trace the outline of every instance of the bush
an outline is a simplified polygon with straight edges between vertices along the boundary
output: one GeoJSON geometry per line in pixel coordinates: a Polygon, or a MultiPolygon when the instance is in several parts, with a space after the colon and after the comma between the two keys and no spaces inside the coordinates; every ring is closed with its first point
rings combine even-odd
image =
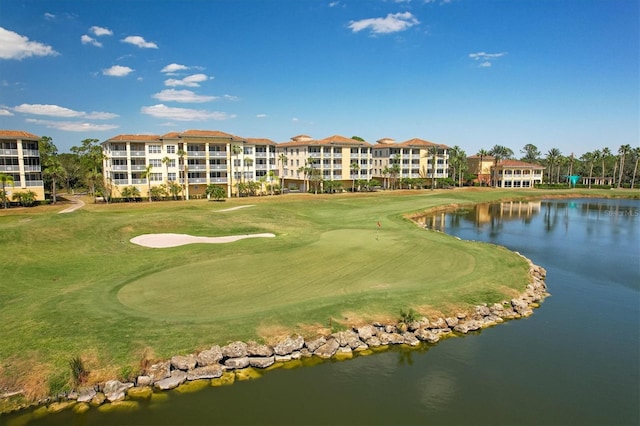
{"type": "Polygon", "coordinates": [[[77,386],[85,382],[88,376],[88,372],[85,368],[83,363],[80,357],[74,357],[69,361],[69,365],[71,369],[72,377],[74,385],[77,386]]]}

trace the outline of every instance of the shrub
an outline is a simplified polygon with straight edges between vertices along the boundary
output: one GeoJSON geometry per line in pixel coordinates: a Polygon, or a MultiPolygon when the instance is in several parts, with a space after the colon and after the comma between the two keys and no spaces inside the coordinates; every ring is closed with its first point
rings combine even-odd
{"type": "Polygon", "coordinates": [[[81,384],[86,380],[88,376],[88,372],[85,368],[83,363],[80,357],[73,357],[69,362],[69,366],[71,369],[72,377],[74,385],[77,386],[81,384]]]}

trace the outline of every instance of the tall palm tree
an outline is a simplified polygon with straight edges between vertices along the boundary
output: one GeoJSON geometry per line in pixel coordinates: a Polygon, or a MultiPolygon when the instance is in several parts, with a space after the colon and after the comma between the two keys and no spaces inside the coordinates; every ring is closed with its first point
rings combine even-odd
{"type": "Polygon", "coordinates": [[[435,145],[428,148],[427,152],[431,155],[432,159],[431,170],[431,190],[435,190],[436,171],[437,159],[438,151],[438,147],[439,146],[435,145]]]}
{"type": "Polygon", "coordinates": [[[148,185],[148,199],[150,203],[152,201],[151,190],[151,180],[150,180],[152,172],[153,166],[149,163],[145,168],[145,169],[142,173],[142,177],[147,179],[148,185]]]}
{"type": "Polygon", "coordinates": [[[603,148],[601,152],[602,170],[602,176],[604,179],[607,175],[606,174],[606,169],[605,167],[607,160],[608,162],[611,156],[611,152],[609,148],[605,147],[606,148],[603,148]]]}
{"type": "MultiPolygon", "coordinates": [[[[238,145],[233,145],[232,148],[232,154],[236,156],[236,164],[234,164],[235,168],[235,174],[237,174],[238,166],[240,163],[239,155],[243,152],[243,150],[242,146],[238,145]]],[[[236,185],[237,191],[236,190],[236,195],[238,198],[240,194],[239,187],[239,180],[236,181],[236,185]]]]}
{"type": "Polygon", "coordinates": [[[457,175],[458,167],[460,164],[460,157],[459,153],[461,149],[461,148],[457,145],[449,149],[449,165],[452,170],[452,175],[454,178],[454,180],[457,180],[457,175]]]}
{"type": "Polygon", "coordinates": [[[274,195],[274,185],[273,183],[275,179],[276,175],[275,170],[269,170],[268,175],[267,175],[269,179],[270,185],[270,194],[273,195],[274,195]]]}
{"type": "Polygon", "coordinates": [[[623,176],[625,159],[626,155],[631,151],[631,146],[627,144],[628,145],[621,145],[618,151],[620,158],[620,167],[618,183],[617,188],[620,188],[621,186],[623,176]]]}
{"type": "Polygon", "coordinates": [[[171,160],[170,159],[168,156],[164,156],[161,161],[165,165],[165,169],[167,177],[167,181],[169,181],[168,174],[168,166],[171,160]]]}
{"type": "Polygon", "coordinates": [[[281,163],[283,168],[283,172],[281,178],[281,187],[280,194],[284,193],[285,182],[285,178],[287,169],[286,167],[288,164],[288,157],[283,153],[281,153],[278,158],[278,159],[281,163]]]}
{"type": "Polygon", "coordinates": [[[638,165],[640,158],[640,148],[635,148],[631,150],[635,157],[635,163],[631,184],[631,190],[632,188],[633,190],[635,181],[637,169],[638,169],[638,165]]]}
{"type": "MultiPolygon", "coordinates": [[[[482,174],[483,170],[483,162],[484,158],[490,155],[488,151],[484,149],[480,149],[477,153],[476,155],[480,157],[480,161],[479,166],[478,175],[482,174]]],[[[482,186],[484,182],[484,180],[479,178],[480,184],[482,186]]]]}
{"type": "Polygon", "coordinates": [[[352,192],[355,192],[355,184],[357,172],[358,172],[360,168],[358,163],[354,161],[350,164],[350,168],[352,176],[352,192]]]}
{"type": "Polygon", "coordinates": [[[8,203],[7,205],[8,197],[6,191],[6,185],[11,185],[13,186],[15,181],[14,180],[13,176],[2,173],[0,173],[0,181],[2,185],[2,197],[4,209],[7,209],[8,203]]]}
{"type": "Polygon", "coordinates": [[[548,183],[551,184],[552,182],[553,173],[552,173],[554,165],[558,162],[558,160],[561,155],[561,154],[560,150],[556,148],[553,148],[547,152],[546,156],[547,162],[548,167],[549,165],[548,176],[548,183]]]}
{"type": "Polygon", "coordinates": [[[596,159],[596,155],[592,152],[587,152],[581,156],[581,160],[587,164],[589,168],[589,172],[588,189],[591,189],[591,182],[593,171],[594,164],[596,159]]]}
{"type": "Polygon", "coordinates": [[[384,183],[385,189],[388,189],[389,186],[388,177],[390,173],[390,169],[387,164],[381,172],[383,176],[384,183]]]}
{"type": "MultiPolygon", "coordinates": [[[[244,168],[249,169],[250,169],[253,164],[253,159],[251,158],[245,158],[244,161],[244,168]]],[[[242,174],[245,176],[246,179],[246,172],[242,174]]]]}
{"type": "Polygon", "coordinates": [[[182,194],[183,202],[188,196],[186,189],[188,187],[188,168],[185,163],[185,159],[187,152],[180,148],[177,152],[179,159],[179,165],[181,166],[183,173],[182,194]]]}
{"type": "Polygon", "coordinates": [[[49,164],[42,174],[51,179],[52,183],[51,193],[52,197],[52,204],[57,204],[57,194],[56,192],[57,182],[59,179],[63,179],[65,175],[65,171],[57,157],[53,157],[49,160],[49,164]]]}

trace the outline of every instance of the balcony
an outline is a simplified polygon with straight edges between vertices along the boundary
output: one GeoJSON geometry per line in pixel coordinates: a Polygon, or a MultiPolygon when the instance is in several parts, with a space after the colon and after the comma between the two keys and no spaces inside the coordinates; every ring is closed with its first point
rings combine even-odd
{"type": "Polygon", "coordinates": [[[24,169],[26,172],[40,172],[41,170],[41,166],[39,165],[26,165],[25,164],[24,169]]]}
{"type": "Polygon", "coordinates": [[[213,183],[227,183],[228,181],[229,180],[225,177],[221,177],[217,178],[210,178],[210,182],[213,183]]]}
{"type": "Polygon", "coordinates": [[[265,152],[256,152],[255,155],[256,158],[267,158],[267,153],[265,152]]]}
{"type": "Polygon", "coordinates": [[[203,184],[207,183],[207,179],[205,178],[190,178],[189,177],[188,182],[190,185],[195,184],[203,184]]]}
{"type": "Polygon", "coordinates": [[[27,149],[23,149],[23,156],[26,157],[39,157],[39,151],[37,150],[27,149]]]}
{"type": "Polygon", "coordinates": [[[42,187],[43,185],[43,181],[41,180],[36,180],[32,181],[26,181],[26,186],[29,187],[42,187]]]}
{"type": "Polygon", "coordinates": [[[117,171],[126,171],[128,170],[128,166],[126,165],[113,165],[112,168],[112,170],[117,171]]]}
{"type": "Polygon", "coordinates": [[[146,156],[146,152],[144,151],[136,151],[132,150],[131,152],[130,150],[130,156],[133,157],[144,157],[146,156]]]}
{"type": "Polygon", "coordinates": [[[321,157],[321,153],[317,152],[311,152],[307,155],[309,155],[309,157],[314,158],[319,158],[321,157]]]}
{"type": "Polygon", "coordinates": [[[218,158],[227,158],[227,154],[226,151],[209,151],[209,157],[218,158]]]}
{"type": "Polygon", "coordinates": [[[110,152],[110,156],[113,157],[127,157],[127,151],[125,150],[111,150],[110,152]]]}
{"type": "Polygon", "coordinates": [[[200,151],[192,150],[188,150],[187,152],[187,156],[190,157],[205,157],[206,155],[206,151],[200,151]]]}
{"type": "Polygon", "coordinates": [[[3,172],[19,171],[19,166],[17,165],[0,165],[0,171],[3,172]]]}
{"type": "Polygon", "coordinates": [[[227,166],[225,165],[214,164],[210,164],[209,166],[210,170],[227,170],[227,166]]]}
{"type": "Polygon", "coordinates": [[[138,185],[147,184],[147,180],[145,179],[137,179],[136,178],[132,179],[132,185],[138,185]]]}
{"type": "Polygon", "coordinates": [[[129,184],[129,180],[127,179],[114,179],[113,182],[117,185],[127,185],[129,184]]]}
{"type": "Polygon", "coordinates": [[[16,149],[2,149],[4,150],[0,150],[0,155],[3,156],[10,156],[17,157],[18,155],[18,150],[16,149]]]}
{"type": "MultiPolygon", "coordinates": [[[[142,171],[146,169],[146,165],[142,164],[143,165],[136,164],[132,164],[131,166],[131,170],[136,171],[142,171]]],[[[125,169],[126,171],[126,168],[125,169]]]]}
{"type": "Polygon", "coordinates": [[[188,170],[191,171],[205,171],[206,169],[206,164],[189,164],[188,166],[188,170]]]}

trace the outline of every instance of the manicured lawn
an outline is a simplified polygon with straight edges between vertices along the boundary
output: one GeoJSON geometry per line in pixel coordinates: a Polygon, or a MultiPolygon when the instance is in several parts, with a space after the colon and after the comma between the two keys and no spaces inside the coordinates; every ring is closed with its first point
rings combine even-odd
{"type": "Polygon", "coordinates": [[[463,241],[419,228],[403,215],[450,203],[466,203],[543,194],[537,191],[452,190],[391,193],[327,195],[298,195],[228,200],[223,203],[205,201],[169,202],[112,205],[90,204],[71,214],[53,214],[66,206],[0,210],[0,246],[3,254],[0,268],[0,389],[23,387],[34,393],[46,393],[51,383],[63,381],[69,375],[68,360],[80,355],[95,380],[111,379],[127,366],[136,371],[144,358],[161,359],[238,339],[268,340],[279,334],[296,331],[306,334],[340,323],[347,325],[378,319],[397,320],[401,309],[413,308],[422,314],[449,313],[478,303],[499,301],[520,291],[525,286],[527,266],[521,258],[497,246],[463,241]],[[129,243],[129,239],[142,233],[183,233],[201,236],[219,236],[268,232],[276,234],[275,238],[247,239],[227,244],[200,244],[154,250],[129,243]],[[227,212],[219,210],[250,204],[247,208],[227,212]]]}

